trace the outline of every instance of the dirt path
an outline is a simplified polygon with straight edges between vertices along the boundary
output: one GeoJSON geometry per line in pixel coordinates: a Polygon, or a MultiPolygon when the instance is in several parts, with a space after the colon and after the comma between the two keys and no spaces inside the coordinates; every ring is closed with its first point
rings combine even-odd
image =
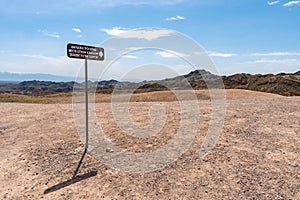
{"type": "MultiPolygon", "coordinates": [[[[0,154],[0,199],[148,199],[296,199],[300,197],[300,97],[283,97],[276,95],[236,90],[229,90],[227,94],[227,112],[225,125],[221,136],[216,146],[210,154],[204,158],[198,158],[199,150],[209,123],[210,100],[200,100],[202,122],[199,127],[199,133],[188,151],[174,163],[159,171],[141,174],[127,174],[109,167],[103,163],[94,159],[89,153],[85,157],[76,178],[72,178],[82,154],[83,145],[78,136],[73,120],[72,104],[22,104],[0,103],[1,116],[0,123],[0,141],[1,145],[0,154]]],[[[120,138],[114,130],[114,124],[108,116],[103,122],[107,130],[111,130],[108,137],[117,144],[126,149],[144,151],[164,145],[172,135],[167,132],[152,141],[147,141],[150,146],[144,144],[145,140],[134,140],[124,137],[120,138]]],[[[132,111],[137,123],[147,123],[147,111],[150,103],[135,102],[132,107],[140,110],[132,111]]],[[[168,123],[171,127],[178,125],[178,112],[175,108],[176,102],[163,102],[169,112],[168,123]]],[[[97,108],[102,113],[108,113],[109,103],[98,103],[97,108]]]]}

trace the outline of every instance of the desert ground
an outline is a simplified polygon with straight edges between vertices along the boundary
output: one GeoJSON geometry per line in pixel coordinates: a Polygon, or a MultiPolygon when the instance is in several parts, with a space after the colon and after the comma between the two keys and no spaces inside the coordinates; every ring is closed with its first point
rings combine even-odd
{"type": "MultiPolygon", "coordinates": [[[[288,97],[272,94],[242,90],[226,90],[227,108],[225,122],[221,135],[216,145],[209,154],[204,157],[199,157],[199,151],[209,125],[211,108],[210,102],[207,91],[197,91],[201,119],[195,139],[186,152],[171,164],[161,169],[152,172],[142,173],[126,173],[116,168],[112,168],[105,163],[96,159],[89,151],[80,163],[83,153],[84,141],[80,140],[73,118],[72,106],[70,97],[55,97],[54,99],[38,101],[34,103],[0,103],[1,116],[0,121],[0,199],[300,199],[300,97],[288,97]]],[[[172,130],[176,130],[180,118],[177,100],[167,92],[153,92],[155,93],[136,94],[132,99],[132,118],[139,124],[147,124],[149,120],[148,110],[152,103],[160,103],[166,108],[167,116],[166,127],[157,136],[149,138],[132,138],[120,133],[110,113],[110,95],[97,95],[96,108],[98,116],[102,116],[103,129],[107,130],[107,136],[119,147],[129,151],[142,151],[147,152],[165,145],[173,135],[172,130]]]]}

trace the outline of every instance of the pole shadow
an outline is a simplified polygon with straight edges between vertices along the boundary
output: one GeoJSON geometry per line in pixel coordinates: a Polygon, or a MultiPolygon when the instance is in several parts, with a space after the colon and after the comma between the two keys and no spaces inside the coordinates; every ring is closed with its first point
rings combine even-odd
{"type": "Polygon", "coordinates": [[[77,166],[76,170],[75,170],[72,178],[66,181],[60,183],[49,188],[44,191],[44,194],[48,194],[49,193],[54,192],[61,189],[71,185],[73,184],[89,178],[97,175],[98,172],[96,171],[91,171],[82,175],[77,175],[78,172],[82,164],[84,158],[87,152],[87,149],[85,149],[81,158],[77,166]]]}

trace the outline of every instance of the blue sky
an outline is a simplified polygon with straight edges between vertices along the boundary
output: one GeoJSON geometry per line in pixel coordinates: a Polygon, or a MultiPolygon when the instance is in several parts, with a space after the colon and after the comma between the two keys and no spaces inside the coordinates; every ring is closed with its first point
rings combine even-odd
{"type": "MultiPolygon", "coordinates": [[[[156,27],[175,30],[191,38],[204,48],[215,64],[220,74],[232,74],[241,72],[254,73],[265,73],[294,72],[300,70],[300,1],[291,1],[287,0],[277,1],[251,0],[229,0],[225,1],[217,0],[145,0],[141,1],[135,0],[50,0],[46,1],[34,0],[1,0],[0,5],[0,71],[27,73],[47,73],[68,76],[75,76],[84,61],[66,58],[66,44],[70,42],[97,46],[112,36],[135,28],[156,27]]],[[[132,59],[130,63],[134,62],[136,55],[126,56],[132,59]]],[[[161,52],[161,58],[172,59],[161,52]]],[[[117,78],[110,74],[108,78],[117,78]]]]}

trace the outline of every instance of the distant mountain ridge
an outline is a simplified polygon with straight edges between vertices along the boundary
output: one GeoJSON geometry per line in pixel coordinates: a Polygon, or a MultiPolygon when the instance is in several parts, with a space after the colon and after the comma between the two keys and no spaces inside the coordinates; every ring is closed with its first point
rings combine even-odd
{"type": "MultiPolygon", "coordinates": [[[[236,74],[228,76],[218,76],[204,70],[196,70],[187,74],[171,78],[155,81],[145,81],[137,83],[129,82],[120,82],[116,80],[108,80],[97,82],[89,81],[89,87],[94,88],[97,92],[104,93],[111,93],[116,87],[122,91],[125,91],[134,89],[134,92],[144,92],[159,91],[171,89],[194,89],[198,90],[207,89],[207,83],[213,87],[215,82],[223,81],[225,89],[244,89],[278,94],[288,96],[300,96],[300,71],[293,73],[265,74],[255,74],[255,75],[244,73],[236,74]],[[187,80],[189,84],[185,84],[187,80]]],[[[73,81],[64,82],[40,81],[34,80],[36,81],[26,81],[19,83],[14,83],[0,84],[0,93],[32,94],[36,95],[63,92],[72,92],[74,88],[83,90],[84,86],[84,83],[77,83],[73,81]]]]}

